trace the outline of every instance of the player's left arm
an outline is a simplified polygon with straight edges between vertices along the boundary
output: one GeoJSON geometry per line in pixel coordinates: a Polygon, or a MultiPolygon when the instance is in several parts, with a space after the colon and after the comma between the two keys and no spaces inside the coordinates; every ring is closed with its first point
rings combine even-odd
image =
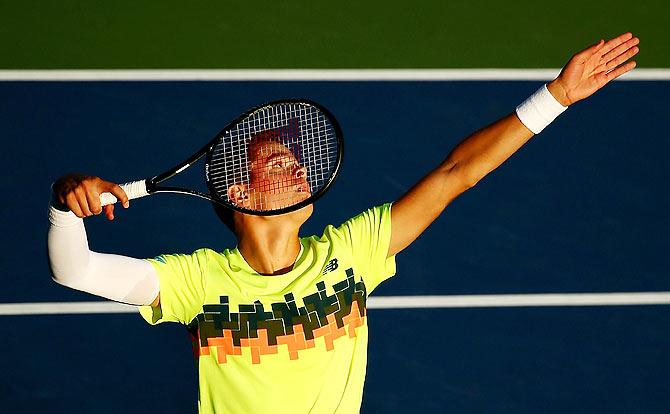
{"type": "MultiPolygon", "coordinates": [[[[442,164],[432,171],[393,204],[391,217],[392,231],[388,257],[398,253],[414,241],[441,213],[449,203],[499,166],[527,142],[535,134],[521,122],[515,112],[472,134],[455,147],[442,164]]],[[[549,92],[562,106],[566,107],[591,95],[612,80],[633,69],[637,63],[628,60],[638,53],[639,39],[630,33],[626,33],[606,42],[602,40],[573,56],[562,70],[558,77],[547,85],[549,92]]]]}

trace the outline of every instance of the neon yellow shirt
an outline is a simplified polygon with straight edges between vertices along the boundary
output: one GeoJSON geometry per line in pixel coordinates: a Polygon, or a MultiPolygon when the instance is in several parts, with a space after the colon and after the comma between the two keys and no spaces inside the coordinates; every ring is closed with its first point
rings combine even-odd
{"type": "Polygon", "coordinates": [[[236,248],[219,252],[201,248],[190,255],[165,255],[149,260],[157,270],[160,282],[160,308],[140,307],[141,314],[151,325],[167,321],[178,322],[188,326],[193,338],[199,378],[199,413],[291,413],[359,413],[366,370],[368,333],[366,318],[366,298],[378,284],[395,273],[395,257],[386,258],[391,236],[390,203],[366,211],[337,227],[328,226],[321,237],[316,236],[301,238],[301,252],[291,272],[276,276],[261,276],[249,266],[236,248]]]}

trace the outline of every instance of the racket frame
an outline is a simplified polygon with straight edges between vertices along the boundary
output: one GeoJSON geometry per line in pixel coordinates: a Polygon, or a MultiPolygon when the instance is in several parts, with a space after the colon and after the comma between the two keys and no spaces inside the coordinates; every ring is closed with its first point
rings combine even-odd
{"type": "Polygon", "coordinates": [[[202,198],[219,205],[242,213],[263,216],[279,215],[295,211],[313,203],[322,196],[330,187],[339,173],[343,159],[344,145],[341,127],[331,112],[321,105],[308,99],[299,99],[295,98],[271,101],[254,107],[243,113],[229,123],[208,143],[188,158],[170,169],[145,181],[147,194],[164,193],[174,193],[190,195],[202,198]],[[263,211],[243,208],[214,196],[216,192],[210,179],[209,174],[213,149],[225,134],[244,119],[254,112],[269,106],[280,104],[300,104],[302,103],[315,107],[324,114],[333,127],[338,146],[337,157],[335,163],[335,167],[325,183],[317,192],[312,194],[306,199],[294,205],[279,209],[263,211]],[[204,168],[205,180],[210,194],[195,190],[178,187],[160,186],[159,184],[171,178],[185,170],[202,158],[206,156],[204,168]]]}

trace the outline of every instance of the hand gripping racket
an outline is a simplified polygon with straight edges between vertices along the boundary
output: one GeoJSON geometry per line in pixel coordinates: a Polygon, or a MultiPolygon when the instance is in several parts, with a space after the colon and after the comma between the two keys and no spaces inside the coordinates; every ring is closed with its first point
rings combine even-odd
{"type": "MultiPolygon", "coordinates": [[[[331,185],[339,171],[343,154],[343,141],[340,127],[328,110],[314,102],[302,99],[271,102],[247,111],[229,124],[201,149],[178,165],[152,178],[126,183],[121,186],[131,200],[157,193],[176,193],[196,196],[243,213],[259,215],[271,215],[282,214],[299,209],[313,202],[324,194],[331,185]],[[162,186],[165,181],[187,169],[204,155],[205,158],[204,174],[209,194],[186,188],[162,186]]],[[[114,204],[118,200],[110,193],[102,193],[101,198],[102,205],[114,204]]]]}

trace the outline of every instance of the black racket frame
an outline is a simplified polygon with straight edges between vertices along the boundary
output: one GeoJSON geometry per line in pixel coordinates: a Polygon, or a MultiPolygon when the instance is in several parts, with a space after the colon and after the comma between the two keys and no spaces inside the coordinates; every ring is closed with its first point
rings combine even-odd
{"type": "Polygon", "coordinates": [[[212,140],[191,156],[171,169],[146,180],[147,194],[162,193],[175,193],[196,196],[230,209],[247,214],[266,216],[285,214],[302,208],[313,203],[322,196],[330,187],[339,173],[343,159],[344,145],[342,130],[338,122],[331,112],[321,105],[311,100],[310,99],[285,99],[268,102],[250,109],[237,117],[219,132],[212,140]],[[326,182],[317,192],[310,195],[310,197],[292,206],[274,210],[260,211],[242,208],[218,197],[210,180],[209,173],[213,149],[225,133],[229,131],[251,114],[265,107],[281,104],[300,104],[304,103],[315,107],[325,115],[333,126],[338,144],[338,150],[335,168],[326,182]],[[178,187],[160,186],[159,184],[167,180],[185,170],[195,163],[206,155],[204,169],[207,186],[210,192],[209,194],[194,190],[178,187]]]}

